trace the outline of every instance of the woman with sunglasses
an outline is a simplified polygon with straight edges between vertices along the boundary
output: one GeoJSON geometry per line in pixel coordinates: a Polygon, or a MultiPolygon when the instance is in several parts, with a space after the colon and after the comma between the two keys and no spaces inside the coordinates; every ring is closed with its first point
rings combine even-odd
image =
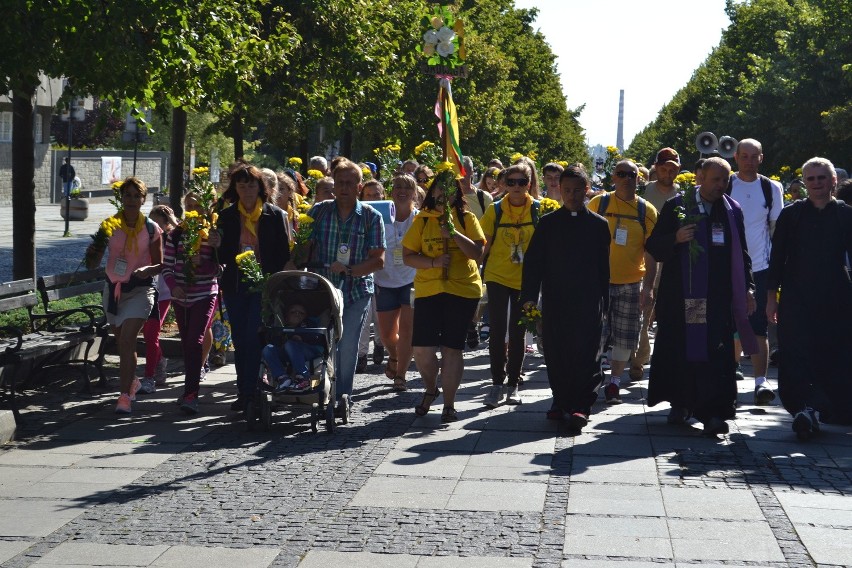
{"type": "Polygon", "coordinates": [[[489,347],[492,386],[484,401],[486,407],[495,408],[503,403],[520,404],[519,381],[525,349],[524,327],[518,323],[521,316],[520,294],[524,256],[537,223],[539,202],[530,195],[531,169],[527,163],[519,162],[505,169],[504,176],[507,192],[504,198],[493,204],[487,209],[481,220],[482,229],[488,240],[485,250],[483,273],[488,295],[490,332],[489,347]],[[505,341],[508,329],[508,347],[505,341]]]}
{"type": "Polygon", "coordinates": [[[474,315],[482,292],[478,265],[485,243],[485,237],[475,215],[467,209],[460,185],[452,168],[440,172],[433,182],[424,202],[424,209],[420,211],[402,240],[403,263],[417,270],[414,280],[415,300],[412,341],[414,358],[424,383],[425,390],[421,403],[414,409],[417,416],[425,416],[440,394],[437,383],[439,369],[444,393],[444,407],[441,418],[442,423],[454,422],[458,419],[454,404],[464,367],[463,352],[468,326],[474,315]],[[446,210],[449,206],[452,224],[446,222],[446,210]],[[440,363],[436,355],[440,349],[440,363]]]}

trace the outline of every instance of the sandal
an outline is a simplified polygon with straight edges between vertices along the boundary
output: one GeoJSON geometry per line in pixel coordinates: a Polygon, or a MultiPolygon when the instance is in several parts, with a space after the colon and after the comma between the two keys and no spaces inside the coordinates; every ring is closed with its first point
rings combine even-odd
{"type": "Polygon", "coordinates": [[[393,385],[392,389],[398,392],[402,392],[407,390],[406,381],[405,377],[401,376],[397,376],[393,378],[393,385]]]}
{"type": "Polygon", "coordinates": [[[440,390],[436,387],[435,392],[424,392],[421,404],[415,407],[415,414],[418,416],[425,416],[429,411],[432,404],[433,404],[440,394],[440,390]],[[428,399],[430,399],[428,405],[426,404],[428,399]]]}
{"type": "Polygon", "coordinates": [[[446,405],[442,413],[441,419],[441,423],[447,423],[454,422],[458,420],[457,412],[454,408],[446,405]]]}
{"type": "Polygon", "coordinates": [[[386,377],[395,381],[398,369],[398,363],[397,359],[389,357],[386,366],[384,373],[385,373],[386,377]]]}

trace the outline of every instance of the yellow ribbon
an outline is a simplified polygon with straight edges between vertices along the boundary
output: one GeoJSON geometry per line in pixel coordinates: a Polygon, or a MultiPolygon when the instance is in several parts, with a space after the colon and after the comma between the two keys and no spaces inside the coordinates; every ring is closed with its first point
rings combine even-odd
{"type": "Polygon", "coordinates": [[[241,202],[238,202],[238,209],[244,221],[246,229],[257,239],[256,227],[262,211],[262,200],[258,197],[254,210],[250,213],[248,213],[241,202]]]}
{"type": "Polygon", "coordinates": [[[133,253],[137,252],[138,248],[137,236],[145,225],[145,216],[141,214],[138,214],[135,226],[131,227],[127,222],[124,215],[120,215],[121,224],[120,228],[127,235],[125,245],[125,250],[133,253]]]}

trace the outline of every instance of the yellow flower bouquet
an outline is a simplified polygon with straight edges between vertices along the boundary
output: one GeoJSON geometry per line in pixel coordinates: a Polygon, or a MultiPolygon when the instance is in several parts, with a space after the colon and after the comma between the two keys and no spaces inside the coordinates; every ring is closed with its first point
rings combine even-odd
{"type": "Polygon", "coordinates": [[[544,215],[557,210],[561,207],[558,201],[547,197],[545,197],[540,200],[540,215],[544,215]]]}
{"type": "Polygon", "coordinates": [[[534,335],[539,336],[541,335],[541,327],[542,311],[534,304],[523,308],[522,306],[520,319],[517,324],[524,327],[526,331],[534,335]]]}
{"type": "Polygon", "coordinates": [[[253,250],[248,250],[235,256],[235,261],[240,272],[242,281],[250,285],[250,292],[262,292],[267,278],[267,274],[264,274],[261,266],[253,250]]]}
{"type": "Polygon", "coordinates": [[[87,268],[92,268],[95,261],[105,250],[111,237],[116,229],[120,228],[122,223],[119,217],[120,213],[116,214],[105,219],[101,223],[97,231],[91,235],[92,242],[86,250],[83,262],[87,268]]]}

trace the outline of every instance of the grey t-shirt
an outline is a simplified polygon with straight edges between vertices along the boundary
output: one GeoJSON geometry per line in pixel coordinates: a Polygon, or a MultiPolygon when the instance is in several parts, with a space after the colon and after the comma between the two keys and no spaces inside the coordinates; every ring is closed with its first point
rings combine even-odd
{"type": "Polygon", "coordinates": [[[658,187],[658,182],[652,181],[647,184],[643,197],[655,207],[659,213],[662,209],[664,204],[667,200],[675,195],[679,189],[679,185],[674,183],[674,190],[668,194],[663,194],[658,187]]]}

